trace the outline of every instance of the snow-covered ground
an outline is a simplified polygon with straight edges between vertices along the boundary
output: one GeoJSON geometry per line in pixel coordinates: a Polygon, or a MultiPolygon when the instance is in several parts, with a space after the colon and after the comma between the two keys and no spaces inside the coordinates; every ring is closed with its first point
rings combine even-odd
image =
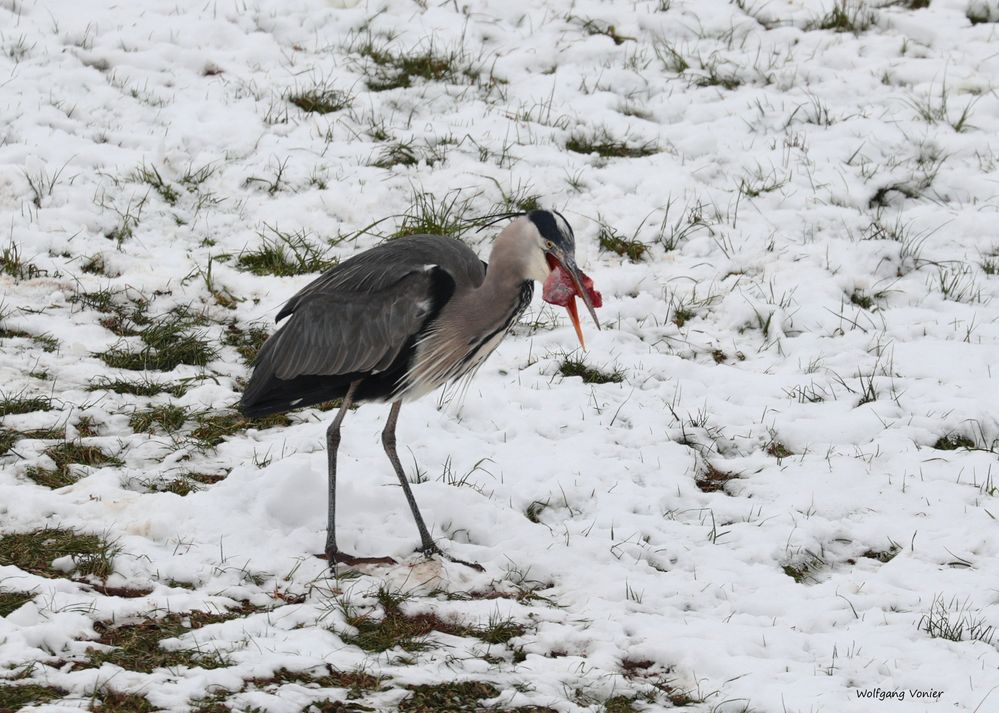
{"type": "MultiPolygon", "coordinates": [[[[999,425],[994,367],[999,361],[999,6],[991,0],[878,1],[455,2],[278,0],[97,3],[59,0],[0,0],[0,231],[2,299],[0,537],[0,709],[225,711],[476,710],[810,712],[999,710],[999,425]],[[579,352],[566,318],[536,302],[460,399],[429,397],[403,408],[398,437],[417,498],[441,546],[485,571],[419,557],[417,532],[378,438],[388,408],[368,405],[348,415],[340,457],[340,546],[355,554],[396,556],[403,564],[328,576],[323,563],[326,428],[332,412],[307,409],[282,425],[223,422],[249,373],[243,347],[316,272],[279,276],[249,271],[264,245],[292,245],[304,259],[340,259],[376,244],[431,210],[470,220],[535,198],[567,215],[577,233],[579,260],[603,294],[602,332],[585,323],[589,352],[579,352]],[[596,383],[560,371],[577,360],[616,381],[596,383]],[[177,387],[145,395],[122,393],[115,381],[177,387]]],[[[463,235],[484,257],[496,227],[463,235]]]]}

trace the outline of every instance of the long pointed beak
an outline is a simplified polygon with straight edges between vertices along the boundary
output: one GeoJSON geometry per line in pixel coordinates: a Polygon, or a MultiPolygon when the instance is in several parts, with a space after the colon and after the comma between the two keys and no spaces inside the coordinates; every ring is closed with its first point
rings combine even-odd
{"type": "MultiPolygon", "coordinates": [[[[583,285],[581,272],[573,258],[567,257],[562,266],[567,270],[571,277],[576,288],[578,294],[582,299],[598,330],[602,329],[593,304],[588,291],[583,285]]],[[[575,320],[578,326],[578,316],[575,320]]]]}
{"type": "MultiPolygon", "coordinates": [[[[583,284],[583,276],[573,257],[569,255],[563,255],[555,258],[572,279],[577,294],[583,301],[598,330],[601,329],[589,292],[583,284]]],[[[586,347],[575,301],[575,296],[571,296],[566,307],[581,346],[585,351],[586,347]]]]}

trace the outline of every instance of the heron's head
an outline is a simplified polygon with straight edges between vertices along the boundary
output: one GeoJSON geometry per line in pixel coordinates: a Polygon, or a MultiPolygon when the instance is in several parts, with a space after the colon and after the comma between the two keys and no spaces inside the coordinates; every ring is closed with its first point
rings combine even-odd
{"type": "Polygon", "coordinates": [[[594,290],[592,280],[576,265],[574,232],[567,221],[559,212],[540,209],[527,213],[526,218],[537,229],[539,244],[549,271],[543,282],[543,299],[548,303],[566,307],[580,343],[585,349],[585,344],[575,302],[576,297],[581,298],[599,330],[600,325],[594,309],[602,304],[601,294],[594,290]]]}

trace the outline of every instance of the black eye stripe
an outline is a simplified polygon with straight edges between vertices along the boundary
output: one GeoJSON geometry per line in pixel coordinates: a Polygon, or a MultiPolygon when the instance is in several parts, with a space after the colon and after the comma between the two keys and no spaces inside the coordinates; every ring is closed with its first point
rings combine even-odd
{"type": "Polygon", "coordinates": [[[544,210],[537,210],[529,212],[528,217],[534,224],[543,238],[574,253],[574,235],[567,221],[559,214],[544,210]],[[568,234],[564,232],[556,218],[556,214],[568,230],[568,234]]]}

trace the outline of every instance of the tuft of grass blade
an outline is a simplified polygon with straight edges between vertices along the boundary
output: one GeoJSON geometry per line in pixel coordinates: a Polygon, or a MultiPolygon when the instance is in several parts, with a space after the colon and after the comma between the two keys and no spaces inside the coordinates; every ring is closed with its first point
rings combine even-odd
{"type": "Polygon", "coordinates": [[[77,573],[82,576],[92,575],[105,580],[113,571],[113,562],[120,549],[116,544],[99,535],[79,533],[73,530],[60,528],[44,528],[28,532],[0,535],[0,565],[12,565],[31,573],[46,577],[62,576],[62,572],[53,568],[52,563],[55,559],[67,556],[72,557],[77,573]]]}

